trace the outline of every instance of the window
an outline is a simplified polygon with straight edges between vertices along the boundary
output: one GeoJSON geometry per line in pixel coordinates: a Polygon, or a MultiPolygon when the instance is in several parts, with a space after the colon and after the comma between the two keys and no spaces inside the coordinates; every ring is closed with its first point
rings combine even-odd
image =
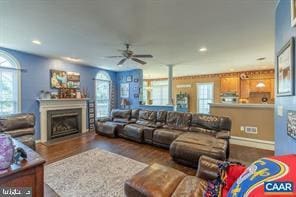
{"type": "Polygon", "coordinates": [[[201,83],[197,84],[197,103],[198,101],[197,107],[198,109],[196,110],[200,113],[203,113],[208,114],[210,109],[209,104],[210,103],[212,103],[214,99],[213,94],[214,84],[212,83],[201,83]]]}
{"type": "Polygon", "coordinates": [[[15,59],[5,52],[0,51],[0,115],[4,115],[16,113],[20,111],[20,97],[19,99],[20,93],[19,95],[20,89],[20,68],[18,63],[16,59],[15,59]]]}
{"type": "Polygon", "coordinates": [[[154,105],[167,105],[169,101],[168,100],[168,80],[162,80],[160,81],[151,81],[151,86],[152,90],[151,92],[152,100],[154,105]]]}
{"type": "Polygon", "coordinates": [[[110,77],[108,73],[104,71],[99,71],[96,76],[95,84],[96,92],[96,117],[99,118],[104,117],[108,117],[109,115],[111,102],[110,104],[110,91],[111,81],[110,77]]]}

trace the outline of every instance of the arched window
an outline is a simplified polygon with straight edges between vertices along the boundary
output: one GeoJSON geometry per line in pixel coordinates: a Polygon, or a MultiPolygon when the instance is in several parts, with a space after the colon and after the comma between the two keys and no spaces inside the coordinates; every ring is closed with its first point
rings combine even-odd
{"type": "Polygon", "coordinates": [[[20,111],[20,68],[19,64],[17,60],[7,53],[3,51],[0,51],[0,115],[3,115],[16,113],[20,111]]]}
{"type": "Polygon", "coordinates": [[[104,117],[108,117],[109,115],[111,103],[110,94],[111,96],[111,79],[108,73],[104,71],[99,71],[96,76],[95,85],[96,95],[96,117],[99,118],[104,117]]]}

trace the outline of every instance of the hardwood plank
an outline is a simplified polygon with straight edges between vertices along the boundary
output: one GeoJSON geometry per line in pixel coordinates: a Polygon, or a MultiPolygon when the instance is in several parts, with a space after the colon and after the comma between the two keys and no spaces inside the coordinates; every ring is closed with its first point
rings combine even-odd
{"type": "MultiPolygon", "coordinates": [[[[172,160],[168,150],[150,145],[144,144],[139,144],[139,143],[120,138],[110,138],[98,135],[94,133],[87,133],[87,134],[77,137],[60,141],[52,144],[49,143],[45,145],[40,143],[36,145],[36,149],[39,154],[46,160],[46,164],[48,164],[65,158],[94,148],[98,148],[106,150],[132,159],[148,164],[158,163],[175,168],[187,174],[191,175],[195,175],[196,169],[192,168],[176,163],[172,160]]],[[[232,160],[236,160],[248,165],[253,161],[261,157],[271,156],[275,153],[272,151],[264,150],[236,145],[230,145],[230,157],[232,160]]],[[[49,186],[45,185],[45,196],[58,196],[54,192],[49,186]]]]}

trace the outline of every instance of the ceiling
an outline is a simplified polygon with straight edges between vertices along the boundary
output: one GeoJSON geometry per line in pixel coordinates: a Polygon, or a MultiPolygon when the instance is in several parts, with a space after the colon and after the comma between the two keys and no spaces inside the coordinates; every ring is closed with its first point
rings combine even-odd
{"type": "Polygon", "coordinates": [[[0,46],[19,50],[50,57],[70,57],[81,58],[85,64],[116,71],[143,68],[145,78],[167,77],[167,64],[174,64],[174,75],[178,76],[248,70],[253,69],[265,69],[273,67],[274,55],[274,17],[276,0],[49,0],[28,0],[24,1],[14,0],[0,0],[0,46]],[[124,49],[124,42],[132,45],[131,49],[137,53],[152,54],[155,58],[147,59],[147,65],[141,66],[128,60],[121,68],[116,65],[120,59],[107,59],[103,56],[120,55],[118,49],[124,49]],[[35,39],[41,40],[42,45],[34,45],[31,41],[35,39]],[[207,47],[208,51],[204,53],[199,52],[200,47],[207,47]],[[262,61],[256,61],[260,57],[267,57],[262,61]]]}

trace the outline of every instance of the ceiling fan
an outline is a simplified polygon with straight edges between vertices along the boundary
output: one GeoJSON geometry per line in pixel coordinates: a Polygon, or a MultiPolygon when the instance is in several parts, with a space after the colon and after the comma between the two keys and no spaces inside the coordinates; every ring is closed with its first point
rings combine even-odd
{"type": "Polygon", "coordinates": [[[130,59],[140,64],[144,65],[147,63],[144,61],[137,58],[153,58],[153,56],[151,55],[146,54],[142,55],[134,54],[134,52],[130,50],[129,49],[130,45],[129,44],[125,44],[126,48],[125,50],[120,50],[122,55],[120,56],[108,56],[105,58],[122,58],[118,63],[117,65],[119,66],[123,65],[126,60],[130,59]]]}

